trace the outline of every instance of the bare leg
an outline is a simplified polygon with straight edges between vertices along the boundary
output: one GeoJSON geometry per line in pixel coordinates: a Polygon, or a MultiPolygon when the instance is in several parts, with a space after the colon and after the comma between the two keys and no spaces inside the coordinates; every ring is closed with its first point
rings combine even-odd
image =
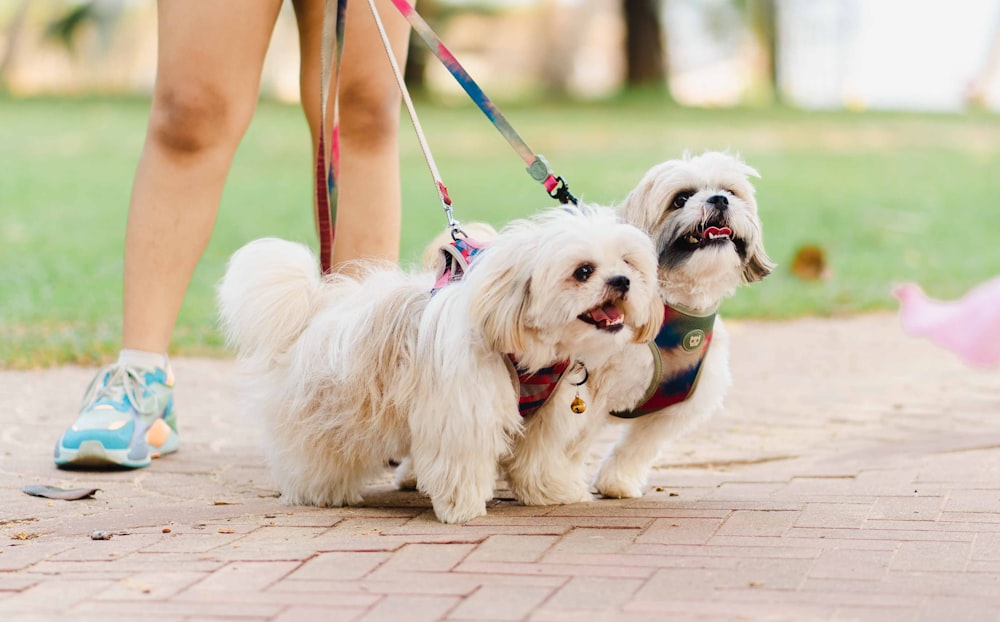
{"type": "MultiPolygon", "coordinates": [[[[382,258],[394,261],[398,259],[401,222],[401,206],[398,149],[398,135],[401,98],[373,18],[366,0],[349,2],[340,83],[340,134],[341,156],[335,243],[333,250],[333,265],[364,257],[382,258]]],[[[313,136],[313,154],[317,147],[320,111],[320,69],[323,1],[295,0],[302,50],[301,88],[303,105],[313,136]]],[[[405,63],[409,30],[407,22],[387,0],[378,0],[377,5],[400,67],[405,63]]]]}
{"type": "Polygon", "coordinates": [[[129,209],[125,248],[123,348],[166,353],[181,304],[194,270],[208,242],[215,221],[224,183],[237,147],[249,123],[256,105],[262,64],[280,6],[280,0],[255,0],[240,7],[238,18],[234,18],[232,3],[221,0],[173,0],[158,2],[158,71],[146,141],[138,166],[129,209]]]}

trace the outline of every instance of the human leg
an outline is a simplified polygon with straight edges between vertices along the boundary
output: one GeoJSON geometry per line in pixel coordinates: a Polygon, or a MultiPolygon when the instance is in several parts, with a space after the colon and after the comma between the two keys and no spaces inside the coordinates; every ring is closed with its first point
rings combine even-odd
{"type": "MultiPolygon", "coordinates": [[[[340,174],[338,178],[338,204],[333,266],[355,259],[369,257],[398,260],[401,222],[401,199],[398,148],[399,117],[401,97],[366,0],[354,0],[348,4],[340,82],[340,174]]],[[[323,0],[295,0],[302,50],[301,88],[303,107],[313,133],[313,153],[317,148],[320,114],[320,71],[323,0]]],[[[387,0],[376,1],[400,68],[405,62],[410,26],[387,0]]]]}
{"type": "Polygon", "coordinates": [[[232,158],[255,109],[263,60],[281,1],[251,2],[235,16],[230,3],[219,0],[173,0],[158,3],[158,69],[146,139],[135,177],[126,228],[123,321],[123,352],[118,364],[102,370],[89,390],[79,418],[56,445],[56,462],[60,465],[115,464],[132,467],[146,466],[151,454],[174,451],[179,443],[172,408],[172,378],[165,355],[188,283],[209,239],[232,158]]]}

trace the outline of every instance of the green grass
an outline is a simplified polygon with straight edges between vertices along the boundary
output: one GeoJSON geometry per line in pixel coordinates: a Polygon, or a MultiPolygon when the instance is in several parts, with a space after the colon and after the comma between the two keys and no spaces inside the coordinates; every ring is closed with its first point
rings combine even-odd
{"type": "MultiPolygon", "coordinates": [[[[688,150],[725,149],[740,153],[763,174],[757,185],[767,249],[780,266],[773,275],[723,303],[727,317],[786,318],[808,314],[831,315],[894,308],[887,291],[894,281],[916,278],[933,294],[950,298],[1000,271],[1000,192],[1000,117],[985,114],[941,115],[834,112],[812,113],[785,109],[695,110],[666,106],[649,98],[594,104],[502,105],[508,118],[533,148],[545,154],[579,197],[604,203],[622,198],[650,165],[688,150]],[[799,281],[787,270],[796,248],[813,243],[825,249],[833,277],[820,283],[799,281]]],[[[0,99],[0,368],[108,360],[119,348],[123,233],[131,182],[144,134],[148,103],[140,99],[0,99]]],[[[263,102],[240,149],[227,184],[214,236],[189,289],[175,335],[174,353],[215,355],[223,352],[215,321],[214,287],[231,252],[252,238],[272,234],[315,244],[311,211],[311,170],[306,125],[297,107],[263,102]]],[[[553,203],[525,173],[521,161],[476,108],[417,103],[427,134],[460,220],[485,220],[498,225],[553,203]]],[[[416,262],[425,243],[445,222],[416,142],[404,121],[403,140],[404,225],[402,254],[405,262],[416,262]]]]}

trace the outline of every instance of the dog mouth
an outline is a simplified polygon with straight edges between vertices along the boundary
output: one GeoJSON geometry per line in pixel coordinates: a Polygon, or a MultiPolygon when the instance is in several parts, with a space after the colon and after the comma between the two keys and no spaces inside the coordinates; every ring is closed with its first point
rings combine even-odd
{"type": "Polygon", "coordinates": [[[726,226],[720,224],[720,226],[712,225],[708,225],[703,228],[693,231],[683,240],[685,245],[691,250],[724,244],[733,241],[733,230],[726,226]]]}
{"type": "Polygon", "coordinates": [[[624,326],[624,315],[620,308],[613,302],[607,302],[578,316],[579,320],[592,325],[599,330],[614,333],[620,331],[624,326]]]}

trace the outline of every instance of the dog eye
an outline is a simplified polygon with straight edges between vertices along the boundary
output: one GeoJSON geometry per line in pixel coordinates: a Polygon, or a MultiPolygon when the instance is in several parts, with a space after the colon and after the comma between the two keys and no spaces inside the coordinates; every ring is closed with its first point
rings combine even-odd
{"type": "Polygon", "coordinates": [[[588,280],[593,273],[595,269],[593,265],[587,264],[583,264],[577,268],[573,274],[574,279],[580,282],[584,282],[588,280]]]}
{"type": "Polygon", "coordinates": [[[680,209],[684,207],[689,198],[695,194],[693,191],[682,191],[675,196],[671,203],[670,208],[673,209],[680,209]]]}

